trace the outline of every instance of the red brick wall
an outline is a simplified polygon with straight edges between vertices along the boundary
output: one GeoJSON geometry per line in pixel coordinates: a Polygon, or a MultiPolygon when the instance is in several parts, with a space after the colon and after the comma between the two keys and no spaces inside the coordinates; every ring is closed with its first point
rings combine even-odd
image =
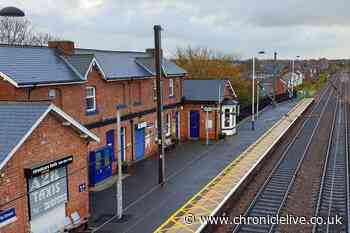
{"type": "Polygon", "coordinates": [[[276,88],[276,94],[279,95],[286,93],[287,89],[287,87],[285,86],[281,80],[282,79],[277,79],[276,88]]]}
{"type": "Polygon", "coordinates": [[[16,89],[13,85],[6,81],[1,79],[1,76],[0,79],[0,100],[12,100],[16,99],[16,89]]]}
{"type": "MultiPolygon", "coordinates": [[[[156,107],[156,102],[153,97],[153,87],[154,79],[148,79],[121,81],[106,82],[99,72],[93,69],[88,76],[88,82],[83,84],[66,85],[43,87],[37,87],[31,90],[31,100],[48,100],[48,95],[49,89],[56,89],[56,97],[53,101],[56,105],[62,109],[68,114],[83,124],[90,124],[108,119],[115,118],[116,114],[115,106],[118,104],[126,104],[127,108],[121,111],[121,115],[138,112],[154,108],[156,107]],[[88,85],[96,87],[96,96],[98,113],[93,115],[87,116],[85,112],[85,89],[88,85]],[[141,104],[134,104],[139,101],[138,96],[140,92],[141,96],[141,104]]],[[[4,90],[4,94],[0,94],[0,100],[28,100],[28,89],[19,88],[14,88],[6,82],[0,82],[0,90],[4,90]]],[[[175,98],[169,98],[169,79],[163,79],[163,103],[166,105],[180,102],[182,95],[182,88],[180,78],[174,78],[174,90],[175,98]]],[[[96,149],[106,145],[105,139],[107,131],[116,127],[115,123],[107,126],[102,127],[92,130],[95,134],[101,138],[101,144],[94,146],[90,146],[89,150],[96,149]]],[[[122,122],[122,126],[126,128],[126,138],[127,144],[131,144],[131,126],[129,121],[122,122]]],[[[148,121],[154,121],[156,118],[156,113],[141,117],[148,121]]],[[[152,145],[150,149],[146,149],[146,154],[149,155],[155,152],[156,145],[152,145]]],[[[133,160],[131,147],[127,152],[127,160],[133,160]]],[[[135,124],[143,119],[134,119],[135,124]]]]}
{"type": "MultiPolygon", "coordinates": [[[[56,89],[58,96],[55,97],[54,103],[68,114],[77,119],[84,124],[92,123],[98,121],[115,117],[116,112],[115,107],[118,104],[127,104],[128,108],[124,109],[121,115],[133,112],[138,112],[156,107],[156,102],[153,98],[153,79],[148,79],[124,81],[106,82],[97,71],[94,70],[89,73],[88,82],[83,84],[37,87],[31,90],[31,100],[48,100],[48,95],[49,89],[56,89]],[[92,86],[96,87],[96,93],[98,114],[86,116],[85,111],[85,86],[92,86]],[[137,99],[140,85],[141,87],[141,105],[134,105],[135,102],[139,102],[137,99]],[[123,98],[123,92],[127,92],[125,98],[123,98]]],[[[7,81],[0,82],[0,100],[28,100],[28,92],[27,88],[14,89],[7,81]]],[[[163,102],[165,105],[179,102],[181,101],[181,81],[177,77],[174,81],[174,91],[176,98],[169,98],[169,92],[168,90],[169,80],[163,78],[163,102]]]]}
{"type": "MultiPolygon", "coordinates": [[[[205,141],[206,137],[206,130],[205,126],[206,114],[205,112],[201,110],[201,106],[205,106],[202,104],[185,104],[183,108],[183,111],[181,111],[181,140],[185,140],[190,139],[189,130],[190,129],[189,114],[191,110],[199,111],[200,113],[200,139],[205,141]]],[[[216,110],[208,114],[209,120],[212,120],[213,124],[213,128],[209,130],[209,139],[213,140],[217,140],[219,136],[220,130],[220,119],[219,115],[216,110]]],[[[211,107],[216,107],[215,105],[211,105],[211,107]]]]}
{"type": "Polygon", "coordinates": [[[2,175],[0,179],[0,209],[4,209],[12,207],[16,207],[17,221],[0,229],[0,233],[25,233],[29,232],[27,197],[25,193],[27,189],[24,168],[34,166],[46,161],[50,161],[66,155],[73,155],[73,162],[68,165],[68,174],[71,174],[68,181],[69,187],[69,200],[66,209],[68,215],[77,210],[82,218],[89,216],[89,197],[87,191],[79,193],[78,186],[83,183],[88,184],[87,157],[87,148],[86,141],[79,137],[71,128],[63,126],[54,116],[48,115],[39,126],[19,149],[7,164],[0,172],[2,175]],[[17,197],[22,197],[17,200],[5,206],[1,206],[8,201],[17,197]]]}

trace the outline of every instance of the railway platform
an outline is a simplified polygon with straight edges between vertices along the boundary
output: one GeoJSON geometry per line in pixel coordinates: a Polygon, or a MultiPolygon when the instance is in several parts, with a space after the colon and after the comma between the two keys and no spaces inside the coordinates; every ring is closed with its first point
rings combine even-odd
{"type": "Polygon", "coordinates": [[[313,98],[306,98],[299,101],[294,107],[259,138],[258,140],[237,156],[235,160],[228,165],[202,189],[185,203],[185,204],[170,216],[154,233],[188,233],[201,232],[207,225],[199,220],[199,216],[214,216],[232,195],[238,192],[241,185],[253,174],[257,167],[264,159],[274,146],[283,136],[294,123],[306,110],[313,103],[313,98]],[[192,218],[193,222],[189,224],[185,222],[185,216],[198,216],[197,218],[192,218]]]}
{"type": "Polygon", "coordinates": [[[106,189],[99,191],[90,193],[91,211],[92,215],[89,222],[89,226],[93,233],[108,233],[112,232],[131,233],[138,233],[153,232],[175,212],[204,187],[244,151],[255,142],[274,125],[297,105],[300,101],[295,99],[291,101],[287,101],[280,103],[275,107],[269,106],[261,112],[256,120],[256,130],[252,131],[249,119],[240,123],[237,130],[238,134],[212,143],[208,147],[205,142],[197,141],[190,141],[180,144],[173,150],[166,154],[166,162],[167,184],[162,187],[157,184],[158,166],[158,161],[155,156],[145,160],[137,164],[132,174],[123,180],[124,192],[124,212],[125,218],[121,221],[115,218],[116,202],[116,186],[112,185],[106,189]]]}

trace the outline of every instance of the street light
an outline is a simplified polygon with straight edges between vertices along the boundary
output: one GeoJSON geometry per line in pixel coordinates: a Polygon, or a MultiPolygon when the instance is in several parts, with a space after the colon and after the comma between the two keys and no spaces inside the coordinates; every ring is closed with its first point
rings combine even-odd
{"type": "MultiPolygon", "coordinates": [[[[251,124],[251,128],[254,132],[255,128],[255,111],[254,106],[255,108],[254,104],[255,105],[254,101],[255,97],[255,56],[253,56],[253,63],[252,86],[252,115],[251,124]]],[[[258,54],[263,54],[266,52],[262,51],[259,51],[258,54]]]]}
{"type": "MultiPolygon", "coordinates": [[[[291,82],[292,88],[290,96],[290,98],[293,98],[294,94],[294,80],[295,64],[295,60],[293,57],[292,62],[292,67],[291,82]]],[[[297,60],[300,56],[296,56],[297,60]]]]}
{"type": "MultiPolygon", "coordinates": [[[[258,79],[257,84],[257,99],[256,114],[256,119],[258,119],[259,113],[259,107],[260,95],[259,90],[260,92],[260,88],[259,84],[260,82],[258,79]]],[[[265,51],[259,51],[258,55],[259,54],[260,55],[264,55],[265,53],[265,51]]]]}
{"type": "Polygon", "coordinates": [[[0,10],[0,16],[9,17],[24,17],[25,15],[25,13],[21,10],[18,8],[10,6],[11,7],[6,7],[0,10]]]}

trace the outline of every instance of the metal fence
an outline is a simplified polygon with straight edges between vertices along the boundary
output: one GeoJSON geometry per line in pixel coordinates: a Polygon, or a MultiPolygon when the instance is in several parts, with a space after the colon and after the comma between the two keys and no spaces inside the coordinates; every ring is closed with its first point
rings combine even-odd
{"type": "MultiPolygon", "coordinates": [[[[238,118],[238,121],[240,121],[246,118],[247,117],[251,116],[252,110],[252,106],[250,105],[252,104],[241,107],[240,112],[240,114],[238,118]]],[[[267,97],[263,98],[262,97],[259,101],[259,111],[272,104],[272,102],[271,98],[267,97]]],[[[287,100],[290,100],[289,93],[283,93],[285,94],[276,95],[276,102],[278,103],[283,102],[287,100]]],[[[294,92],[294,94],[294,99],[296,96],[294,92]]]]}

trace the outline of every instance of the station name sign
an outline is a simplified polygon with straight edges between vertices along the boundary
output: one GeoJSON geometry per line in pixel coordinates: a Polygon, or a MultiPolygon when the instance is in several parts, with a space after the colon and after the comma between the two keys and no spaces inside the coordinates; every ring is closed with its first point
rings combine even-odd
{"type": "Polygon", "coordinates": [[[69,156],[50,162],[42,165],[31,168],[25,169],[25,173],[28,178],[42,175],[58,168],[63,167],[73,162],[73,156],[69,156]]]}
{"type": "Polygon", "coordinates": [[[137,129],[142,129],[147,127],[147,122],[144,122],[137,124],[137,129]]]}
{"type": "Polygon", "coordinates": [[[3,210],[5,211],[0,211],[0,228],[13,222],[17,219],[16,217],[16,213],[15,208],[10,208],[12,209],[3,210]]]}

